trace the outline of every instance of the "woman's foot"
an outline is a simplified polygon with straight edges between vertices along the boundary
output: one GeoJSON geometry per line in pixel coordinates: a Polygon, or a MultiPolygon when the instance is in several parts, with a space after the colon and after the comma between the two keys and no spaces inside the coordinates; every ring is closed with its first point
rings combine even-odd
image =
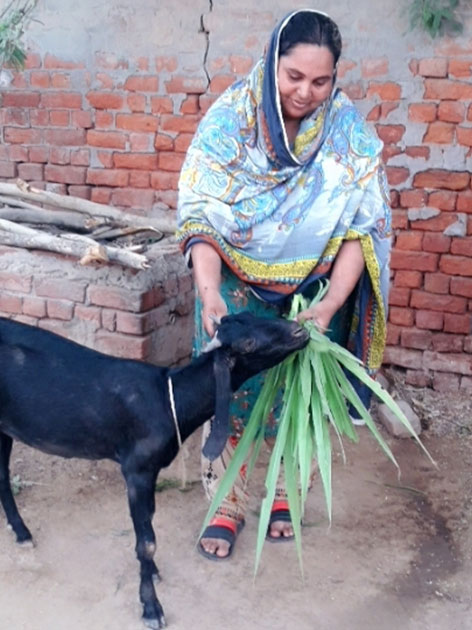
{"type": "Polygon", "coordinates": [[[198,551],[205,557],[209,559],[218,561],[228,559],[232,554],[237,537],[245,525],[244,518],[237,523],[229,519],[221,517],[216,517],[211,520],[209,525],[205,530],[198,543],[198,551]]]}
{"type": "Polygon", "coordinates": [[[274,501],[271,513],[266,538],[269,542],[286,542],[294,539],[294,535],[293,528],[287,501],[274,501]]]}

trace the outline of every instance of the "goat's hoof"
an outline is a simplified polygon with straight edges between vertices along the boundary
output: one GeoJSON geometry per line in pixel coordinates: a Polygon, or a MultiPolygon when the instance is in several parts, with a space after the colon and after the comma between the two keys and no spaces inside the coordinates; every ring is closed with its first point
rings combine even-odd
{"type": "Polygon", "coordinates": [[[164,615],[163,614],[158,616],[158,618],[151,619],[149,618],[143,618],[144,623],[146,627],[150,628],[152,630],[159,630],[165,628],[167,624],[166,623],[164,615]]]}
{"type": "Polygon", "coordinates": [[[23,550],[24,549],[33,549],[35,548],[35,544],[33,540],[32,539],[26,540],[18,540],[17,542],[23,550]]]}
{"type": "Polygon", "coordinates": [[[162,580],[161,576],[159,572],[155,573],[153,573],[152,578],[154,585],[155,585],[159,584],[162,580]]]}

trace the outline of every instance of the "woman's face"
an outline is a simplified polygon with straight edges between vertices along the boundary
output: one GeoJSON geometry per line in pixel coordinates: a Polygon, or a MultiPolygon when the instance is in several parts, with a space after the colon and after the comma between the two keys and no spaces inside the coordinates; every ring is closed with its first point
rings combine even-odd
{"type": "Polygon", "coordinates": [[[301,119],[312,112],[329,97],[333,86],[334,58],[328,47],[302,43],[293,47],[287,54],[280,57],[277,71],[279,91],[283,115],[285,120],[301,119]]]}

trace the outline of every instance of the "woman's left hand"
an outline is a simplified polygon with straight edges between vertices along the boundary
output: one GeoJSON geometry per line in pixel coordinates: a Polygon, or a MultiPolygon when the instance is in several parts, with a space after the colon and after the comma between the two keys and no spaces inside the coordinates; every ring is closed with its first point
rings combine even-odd
{"type": "Polygon", "coordinates": [[[337,309],[329,300],[323,299],[315,305],[298,313],[296,320],[300,323],[307,321],[312,321],[318,329],[321,332],[325,333],[329,328],[329,324],[337,309]]]}

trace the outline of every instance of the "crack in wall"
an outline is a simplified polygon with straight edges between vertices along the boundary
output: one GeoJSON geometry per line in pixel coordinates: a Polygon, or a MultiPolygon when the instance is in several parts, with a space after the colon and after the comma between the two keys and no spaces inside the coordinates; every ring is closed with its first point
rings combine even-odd
{"type": "MultiPolygon", "coordinates": [[[[207,65],[208,58],[210,45],[210,31],[205,28],[204,19],[206,14],[202,14],[200,18],[200,28],[199,32],[204,34],[206,41],[206,46],[203,59],[203,69],[205,73],[207,81],[209,87],[211,80],[207,65]]],[[[213,0],[209,0],[209,13],[213,12],[213,0]]]]}

